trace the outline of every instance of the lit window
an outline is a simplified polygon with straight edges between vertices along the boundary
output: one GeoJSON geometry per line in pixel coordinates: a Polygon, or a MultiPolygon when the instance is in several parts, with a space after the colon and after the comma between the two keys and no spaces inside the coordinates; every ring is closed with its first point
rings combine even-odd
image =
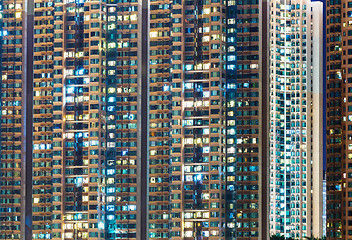
{"type": "Polygon", "coordinates": [[[137,208],[136,205],[128,205],[128,211],[136,211],[137,208]]]}
{"type": "Polygon", "coordinates": [[[209,199],[209,194],[207,193],[203,194],[202,195],[202,199],[209,199]]]}
{"type": "Polygon", "coordinates": [[[210,14],[210,8],[204,8],[203,10],[203,14],[210,14]]]}
{"type": "Polygon", "coordinates": [[[193,226],[193,222],[185,222],[185,228],[192,228],[193,226]]]}
{"type": "Polygon", "coordinates": [[[116,98],[114,97],[109,97],[108,100],[108,102],[116,102],[116,98]]]}
{"type": "Polygon", "coordinates": [[[108,43],[108,48],[116,48],[116,43],[112,42],[114,43],[108,43]]]}
{"type": "Polygon", "coordinates": [[[66,102],[74,102],[74,97],[66,97],[66,102]]]}
{"type": "Polygon", "coordinates": [[[113,215],[107,215],[107,220],[114,220],[115,218],[115,216],[113,215]]]}
{"type": "Polygon", "coordinates": [[[114,142],[108,142],[107,145],[108,148],[114,148],[116,145],[116,143],[114,142]]]}
{"type": "Polygon", "coordinates": [[[114,187],[111,187],[107,188],[107,193],[114,193],[116,189],[114,187]]]}
{"type": "Polygon", "coordinates": [[[130,15],[130,20],[134,21],[138,19],[137,14],[132,14],[134,15],[130,15]]]}
{"type": "Polygon", "coordinates": [[[186,175],[185,177],[185,181],[192,181],[193,180],[193,176],[191,175],[186,175]]]}
{"type": "Polygon", "coordinates": [[[69,93],[74,93],[75,87],[67,87],[66,92],[66,93],[71,94],[69,93]]]}
{"type": "Polygon", "coordinates": [[[107,169],[107,175],[111,175],[115,174],[116,170],[115,172],[115,169],[107,169]]]}
{"type": "Polygon", "coordinates": [[[65,234],[65,238],[73,238],[73,233],[68,232],[66,233],[65,234]]]}
{"type": "Polygon", "coordinates": [[[74,120],[74,115],[66,115],[66,120],[74,120]]]}
{"type": "Polygon", "coordinates": [[[186,65],[185,66],[185,70],[188,71],[193,70],[193,65],[192,64],[188,64],[186,65]]]}
{"type": "Polygon", "coordinates": [[[150,37],[153,38],[157,37],[158,33],[159,32],[154,31],[152,32],[150,32],[150,37]]]}
{"type": "Polygon", "coordinates": [[[115,29],[116,25],[114,24],[110,24],[109,26],[108,24],[108,29],[111,30],[115,29]]]}
{"type": "Polygon", "coordinates": [[[204,36],[202,40],[204,42],[209,42],[210,38],[209,36],[204,36]]]}

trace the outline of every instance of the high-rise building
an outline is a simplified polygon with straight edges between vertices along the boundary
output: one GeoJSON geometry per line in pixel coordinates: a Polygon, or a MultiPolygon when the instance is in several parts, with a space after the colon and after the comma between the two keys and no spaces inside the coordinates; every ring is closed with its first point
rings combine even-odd
{"type": "Polygon", "coordinates": [[[326,109],[326,128],[327,132],[326,171],[327,217],[327,238],[332,240],[337,239],[343,239],[343,237],[348,236],[346,226],[346,220],[348,216],[344,212],[346,213],[348,206],[346,203],[348,195],[348,159],[347,155],[350,150],[347,145],[350,139],[346,138],[349,126],[348,113],[348,107],[351,103],[345,88],[348,88],[348,71],[346,58],[343,65],[342,56],[349,54],[348,45],[348,40],[344,39],[345,43],[342,42],[343,38],[348,38],[348,36],[344,36],[342,31],[346,31],[349,27],[349,23],[346,14],[349,6],[347,1],[328,1],[326,4],[326,63],[326,109]],[[344,21],[342,21],[342,10],[345,15],[344,21]]]}
{"type": "Polygon", "coordinates": [[[52,97],[53,101],[52,132],[53,143],[52,170],[52,239],[99,239],[104,238],[105,202],[105,130],[106,126],[105,111],[105,95],[106,29],[106,3],[99,1],[87,1],[59,0],[54,2],[53,71],[52,97]]]}
{"type": "Polygon", "coordinates": [[[351,86],[352,80],[352,60],[350,56],[352,53],[351,47],[352,43],[352,3],[344,0],[342,1],[327,1],[326,4],[326,72],[326,126],[327,130],[326,175],[327,215],[327,238],[332,240],[337,239],[349,239],[352,235],[352,197],[351,193],[352,181],[351,166],[352,168],[352,137],[351,133],[352,127],[351,123],[352,119],[351,110],[352,112],[352,90],[351,86]]]}
{"type": "Polygon", "coordinates": [[[112,1],[108,2],[107,62],[107,180],[106,184],[107,190],[107,223],[106,221],[107,239],[154,239],[169,239],[169,194],[170,142],[171,93],[170,80],[170,32],[171,28],[170,1],[143,1],[142,8],[138,1],[112,1]]]}
{"type": "Polygon", "coordinates": [[[29,1],[17,2],[9,1],[3,2],[3,46],[2,65],[1,164],[1,214],[0,239],[97,239],[103,237],[105,192],[103,186],[105,179],[104,169],[105,163],[105,45],[105,31],[106,11],[104,2],[64,1],[29,1]]]}
{"type": "MultiPolygon", "coordinates": [[[[137,238],[137,225],[141,226],[140,219],[137,214],[141,206],[139,202],[141,191],[141,185],[136,176],[141,175],[140,157],[138,149],[142,150],[140,147],[141,135],[136,129],[141,129],[141,124],[142,116],[138,114],[142,98],[147,103],[147,97],[141,95],[141,71],[138,71],[138,64],[144,67],[148,66],[146,57],[144,57],[144,62],[141,61],[141,39],[141,27],[140,19],[143,15],[137,1],[108,1],[107,44],[108,51],[107,56],[107,133],[106,198],[106,217],[107,239],[116,239],[137,238]]],[[[147,193],[144,192],[144,199],[147,200],[147,193]]],[[[147,168],[145,168],[142,173],[147,174],[147,168]]],[[[148,111],[143,112],[144,118],[148,111]]],[[[143,150],[145,154],[146,146],[144,146],[143,150]]],[[[148,160],[146,154],[144,161],[148,160]]],[[[143,76],[144,82],[147,76],[143,76]]],[[[149,38],[145,38],[146,43],[149,38]]],[[[144,119],[143,124],[147,124],[144,119]]],[[[143,138],[148,139],[146,135],[143,138]]]]}
{"type": "MultiPolygon", "coordinates": [[[[33,135],[32,130],[24,127],[26,124],[30,124],[31,120],[26,121],[26,116],[31,112],[33,101],[27,101],[31,96],[32,89],[27,89],[27,82],[33,82],[33,68],[32,62],[27,65],[28,59],[33,59],[33,46],[30,52],[26,51],[28,45],[33,43],[33,31],[24,31],[33,21],[33,10],[25,12],[28,7],[26,2],[3,1],[1,10],[2,22],[2,56],[1,101],[1,188],[0,192],[1,210],[1,216],[0,216],[1,228],[0,239],[18,239],[26,234],[26,222],[21,220],[26,218],[26,212],[31,214],[32,208],[31,204],[25,204],[31,200],[31,196],[26,197],[31,188],[32,183],[29,177],[32,173],[32,148],[28,149],[32,145],[31,141],[27,142],[26,134],[33,135]]],[[[45,190],[45,185],[41,187],[45,190]]],[[[27,227],[32,227],[31,224],[27,227]]]]}
{"type": "MultiPolygon", "coordinates": [[[[236,164],[236,194],[231,198],[236,198],[237,203],[236,210],[237,214],[236,219],[236,228],[238,239],[269,239],[269,224],[268,220],[269,216],[269,161],[269,144],[268,140],[269,130],[269,20],[269,1],[255,0],[245,0],[241,1],[236,1],[236,18],[228,17],[228,33],[236,31],[236,53],[232,48],[232,46],[228,46],[228,60],[233,59],[237,59],[236,70],[236,101],[232,98],[229,99],[228,108],[228,119],[232,116],[236,116],[236,147],[227,150],[228,156],[228,162],[233,161],[232,156],[228,154],[235,151],[234,155],[236,164]],[[235,110],[229,109],[235,103],[235,110]]],[[[233,132],[231,123],[229,120],[227,128],[227,135],[233,132]]],[[[227,68],[232,68],[231,63],[229,61],[227,68]]],[[[228,41],[229,43],[232,39],[229,34],[228,41]]]]}
{"type": "Polygon", "coordinates": [[[53,13],[54,7],[52,2],[44,2],[36,1],[24,3],[23,8],[31,9],[34,5],[34,19],[32,14],[24,12],[24,22],[27,22],[27,27],[22,29],[22,33],[27,44],[22,47],[23,57],[27,56],[27,60],[22,60],[26,69],[22,74],[22,86],[24,86],[22,93],[27,98],[22,97],[22,104],[27,105],[23,111],[21,128],[28,133],[22,135],[22,139],[27,145],[24,149],[27,154],[26,158],[22,158],[21,167],[26,170],[26,179],[23,183],[26,187],[26,200],[23,205],[26,206],[26,214],[21,216],[21,223],[25,217],[25,220],[32,218],[32,239],[48,238],[52,232],[52,215],[51,211],[53,195],[52,194],[52,152],[53,140],[52,136],[53,100],[52,92],[53,82],[53,24],[54,18],[53,13]],[[28,192],[32,190],[32,195],[28,192]],[[32,200],[32,207],[31,204],[30,197],[32,200]],[[30,214],[30,208],[33,212],[30,214]]]}
{"type": "Polygon", "coordinates": [[[220,1],[174,1],[172,7],[173,24],[172,29],[172,95],[172,134],[171,197],[171,220],[172,224],[171,239],[199,239],[203,238],[216,239],[225,239],[226,229],[225,221],[226,197],[226,73],[225,63],[226,49],[226,34],[224,34],[226,17],[226,5],[220,1]]]}
{"type": "Polygon", "coordinates": [[[269,178],[268,171],[268,86],[269,2],[256,0],[252,1],[187,0],[159,0],[155,1],[131,0],[86,1],[82,0],[23,0],[23,2],[4,0],[1,16],[3,45],[1,82],[0,239],[200,239],[268,239],[268,222],[269,178]]]}
{"type": "Polygon", "coordinates": [[[270,90],[270,193],[270,235],[278,234],[293,238],[316,237],[322,237],[323,223],[322,224],[323,204],[322,190],[323,186],[323,102],[322,92],[323,88],[323,61],[322,57],[323,49],[323,4],[319,2],[296,0],[287,1],[271,0],[270,37],[270,90]]]}
{"type": "Polygon", "coordinates": [[[342,29],[346,29],[346,22],[341,22],[342,14],[342,2],[346,7],[347,1],[326,1],[326,6],[326,134],[326,189],[327,201],[326,216],[327,218],[326,235],[329,240],[342,239],[342,236],[346,236],[345,225],[346,215],[342,213],[346,210],[345,198],[348,190],[348,186],[346,176],[347,165],[346,154],[348,150],[345,145],[347,132],[346,125],[348,126],[345,113],[348,114],[346,107],[350,104],[344,95],[348,94],[345,89],[347,87],[346,76],[346,70],[342,70],[342,56],[344,48],[344,56],[348,50],[348,45],[342,43],[342,29]]]}
{"type": "Polygon", "coordinates": [[[225,168],[226,156],[224,151],[225,147],[225,112],[226,96],[224,90],[225,71],[223,58],[225,54],[226,38],[222,31],[223,26],[219,24],[226,18],[225,5],[219,1],[212,3],[208,1],[175,1],[172,8],[174,22],[172,36],[177,41],[173,41],[172,62],[173,105],[172,120],[172,147],[171,186],[180,186],[171,190],[171,203],[172,209],[171,220],[174,225],[171,230],[172,238],[198,239],[202,237],[224,239],[225,235],[225,168]]]}

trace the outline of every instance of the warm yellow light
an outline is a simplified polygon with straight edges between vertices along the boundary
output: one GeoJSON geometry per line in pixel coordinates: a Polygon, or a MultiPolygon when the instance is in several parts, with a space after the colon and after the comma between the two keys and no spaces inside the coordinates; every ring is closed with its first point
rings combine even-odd
{"type": "Polygon", "coordinates": [[[151,32],[150,33],[150,37],[153,38],[157,37],[158,33],[157,31],[153,31],[151,32]]]}

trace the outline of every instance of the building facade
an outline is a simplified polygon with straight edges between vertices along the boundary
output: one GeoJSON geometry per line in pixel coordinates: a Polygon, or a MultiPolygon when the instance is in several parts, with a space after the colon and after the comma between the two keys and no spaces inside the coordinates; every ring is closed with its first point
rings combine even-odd
{"type": "Polygon", "coordinates": [[[322,220],[323,208],[323,197],[322,193],[323,179],[323,100],[322,92],[323,88],[323,61],[322,57],[323,47],[323,6],[322,2],[300,1],[271,1],[270,39],[271,43],[270,50],[270,87],[271,91],[270,106],[270,235],[278,234],[294,238],[313,237],[322,237],[323,224],[322,220]]]}
{"type": "Polygon", "coordinates": [[[344,192],[347,191],[346,184],[343,172],[345,170],[346,158],[344,151],[348,151],[348,149],[344,149],[343,145],[344,137],[344,133],[346,126],[343,122],[343,108],[347,103],[344,102],[342,96],[345,83],[343,79],[342,62],[343,47],[342,38],[342,33],[343,25],[341,20],[342,16],[342,5],[341,1],[333,1],[326,3],[326,67],[326,128],[327,132],[326,139],[327,148],[326,155],[326,184],[327,206],[326,211],[327,223],[326,230],[328,239],[341,239],[346,233],[343,229],[343,225],[345,217],[343,213],[345,207],[344,200],[344,192]]]}
{"type": "Polygon", "coordinates": [[[105,192],[102,187],[105,182],[104,174],[105,158],[105,74],[105,26],[106,16],[105,3],[99,2],[59,1],[43,1],[3,2],[3,26],[2,84],[1,169],[1,213],[1,239],[100,239],[104,237],[104,219],[105,192]]]}
{"type": "Polygon", "coordinates": [[[100,239],[104,237],[105,195],[104,187],[105,179],[105,130],[106,126],[105,111],[105,73],[106,51],[106,3],[98,1],[60,1],[54,2],[53,71],[53,86],[52,90],[53,102],[52,132],[53,140],[52,175],[52,239],[82,239],[86,238],[93,239],[100,239]]]}
{"type": "Polygon", "coordinates": [[[43,1],[39,0],[21,2],[3,1],[2,24],[1,136],[0,239],[247,239],[267,239],[269,234],[267,221],[269,193],[268,164],[268,86],[269,3],[265,1],[239,1],[198,0],[180,1],[113,0],[103,1],[66,0],[43,1]]]}
{"type": "Polygon", "coordinates": [[[352,53],[350,47],[352,43],[351,39],[352,33],[352,18],[351,3],[347,1],[328,1],[326,5],[327,30],[326,35],[327,54],[326,75],[327,107],[326,117],[327,119],[327,151],[326,188],[327,196],[327,235],[328,239],[348,239],[352,235],[351,208],[352,204],[350,190],[352,185],[350,169],[352,164],[351,125],[352,117],[350,113],[352,98],[350,93],[352,80],[351,75],[352,71],[351,67],[352,59],[348,56],[352,53]]]}
{"type": "MultiPolygon", "coordinates": [[[[229,32],[236,30],[236,53],[231,56],[233,53],[229,48],[228,59],[237,58],[236,77],[236,92],[235,111],[233,114],[230,109],[228,113],[228,118],[232,115],[236,116],[236,146],[235,150],[236,162],[236,193],[235,197],[237,202],[236,228],[238,239],[269,239],[268,225],[269,211],[269,142],[268,138],[269,132],[269,51],[269,1],[244,0],[242,1],[236,1],[237,14],[236,19],[228,19],[229,24],[235,22],[237,26],[231,25],[227,28],[229,32]]],[[[233,100],[230,99],[228,107],[232,105],[233,100]]],[[[231,69],[230,62],[227,67],[231,69]]],[[[230,128],[230,121],[227,128],[230,128]]],[[[229,163],[231,159],[229,155],[229,163]]]]}
{"type": "Polygon", "coordinates": [[[174,225],[171,231],[172,239],[200,239],[204,237],[211,239],[225,239],[225,196],[226,192],[225,165],[225,112],[226,96],[224,92],[226,72],[223,67],[224,63],[223,58],[225,54],[226,36],[222,31],[223,27],[221,23],[226,19],[225,5],[218,1],[179,1],[173,3],[173,18],[178,21],[173,24],[173,39],[172,64],[173,104],[172,111],[172,149],[171,184],[173,188],[171,192],[172,219],[171,220],[174,225]],[[178,185],[178,189],[173,187],[178,185]]]}
{"type": "Polygon", "coordinates": [[[33,19],[33,11],[27,15],[24,10],[27,9],[27,2],[22,2],[3,2],[2,15],[2,62],[1,113],[1,193],[1,207],[3,214],[1,214],[1,239],[14,238],[18,239],[25,234],[25,222],[20,220],[25,218],[25,211],[32,211],[31,206],[25,203],[31,199],[24,197],[28,190],[32,185],[30,180],[28,188],[26,187],[28,178],[33,173],[25,170],[27,160],[32,163],[32,149],[30,149],[27,155],[25,149],[32,144],[26,142],[26,134],[32,134],[32,131],[28,131],[22,127],[26,119],[27,110],[33,108],[32,103],[27,101],[27,92],[30,96],[32,90],[27,91],[26,81],[33,81],[33,78],[27,79],[26,71],[33,71],[30,66],[26,65],[28,59],[34,56],[27,56],[34,53],[27,53],[26,48],[29,44],[33,43],[33,32],[26,32],[24,38],[22,35],[29,24],[28,18],[33,19]],[[32,38],[32,42],[27,39],[28,36],[32,38]]]}

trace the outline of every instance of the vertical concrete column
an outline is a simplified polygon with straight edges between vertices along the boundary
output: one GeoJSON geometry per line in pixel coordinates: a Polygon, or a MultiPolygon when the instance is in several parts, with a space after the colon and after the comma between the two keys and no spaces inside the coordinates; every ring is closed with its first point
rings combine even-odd
{"type": "Polygon", "coordinates": [[[33,126],[33,64],[34,30],[34,0],[24,0],[23,25],[23,47],[22,51],[23,57],[23,63],[22,67],[23,71],[22,78],[22,115],[22,128],[21,137],[22,135],[21,158],[22,169],[21,172],[21,196],[22,194],[21,203],[22,208],[21,211],[21,238],[27,240],[32,239],[32,168],[33,126]]]}
{"type": "Polygon", "coordinates": [[[269,74],[269,36],[269,14],[270,4],[268,0],[259,1],[260,16],[259,37],[260,66],[261,70],[259,73],[260,85],[259,83],[260,101],[259,125],[261,126],[259,134],[259,138],[261,142],[259,148],[259,199],[259,239],[269,239],[269,186],[269,163],[270,165],[269,156],[269,95],[269,81],[270,83],[269,74]]]}
{"type": "Polygon", "coordinates": [[[323,50],[323,6],[323,2],[312,2],[311,4],[313,17],[312,24],[313,31],[312,38],[312,56],[313,58],[312,87],[312,159],[313,163],[312,168],[312,236],[322,238],[323,230],[323,169],[323,144],[324,138],[323,136],[324,132],[323,123],[324,119],[323,114],[324,114],[323,109],[324,109],[323,102],[323,50]]]}
{"type": "Polygon", "coordinates": [[[138,33],[137,56],[139,66],[137,80],[138,85],[137,105],[137,176],[137,229],[136,238],[142,240],[149,239],[148,230],[148,220],[149,216],[148,212],[149,198],[148,190],[149,182],[149,36],[150,14],[149,15],[150,7],[149,0],[138,0],[138,33]]]}

